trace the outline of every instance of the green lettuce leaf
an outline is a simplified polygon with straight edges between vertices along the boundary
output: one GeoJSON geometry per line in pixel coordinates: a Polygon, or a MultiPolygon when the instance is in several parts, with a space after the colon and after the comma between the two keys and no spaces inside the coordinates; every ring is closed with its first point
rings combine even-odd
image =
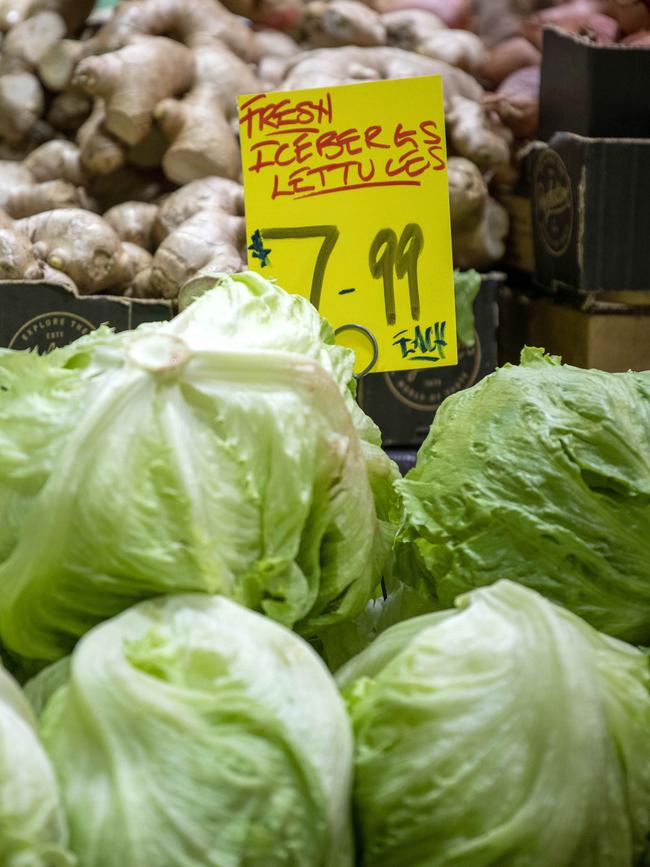
{"type": "Polygon", "coordinates": [[[459,598],[457,610],[421,616],[392,627],[338,673],[337,679],[347,699],[355,733],[355,805],[364,867],[634,867],[643,852],[650,814],[650,682],[646,655],[635,648],[601,634],[574,615],[521,585],[502,581],[459,598]]]}
{"type": "Polygon", "coordinates": [[[36,733],[35,722],[28,701],[8,673],[0,665],[0,866],[5,867],[73,867],[77,862],[67,848],[68,833],[60,795],[53,769],[36,733]]]}
{"type": "Polygon", "coordinates": [[[635,643],[650,643],[650,372],[616,374],[570,367],[534,348],[524,351],[521,366],[506,366],[473,387],[445,400],[418,455],[417,466],[397,483],[404,507],[397,545],[397,570],[403,579],[438,599],[441,606],[450,607],[458,594],[503,578],[521,582],[571,609],[600,630],[635,643]]]}
{"type": "Polygon", "coordinates": [[[37,694],[50,693],[40,720],[40,731],[59,778],[70,824],[71,844],[83,867],[281,867],[353,867],[350,815],[352,736],[344,705],[327,668],[303,640],[285,628],[222,597],[194,594],[148,600],[90,631],[75,648],[63,685],[61,666],[50,681],[44,672],[37,694]]]}
{"type": "Polygon", "coordinates": [[[475,329],[474,302],[481,288],[481,275],[474,270],[466,271],[455,270],[454,275],[454,283],[456,318],[458,342],[462,345],[468,347],[474,347],[476,338],[475,329]]]}
{"type": "Polygon", "coordinates": [[[330,329],[308,304],[249,274],[225,279],[173,321],[118,334],[102,329],[46,356],[15,352],[0,356],[0,640],[14,655],[51,662],[64,655],[89,628],[144,598],[171,592],[222,593],[307,635],[361,612],[378,584],[391,545],[394,466],[380,451],[376,429],[354,404],[351,354],[330,343],[330,329]]]}

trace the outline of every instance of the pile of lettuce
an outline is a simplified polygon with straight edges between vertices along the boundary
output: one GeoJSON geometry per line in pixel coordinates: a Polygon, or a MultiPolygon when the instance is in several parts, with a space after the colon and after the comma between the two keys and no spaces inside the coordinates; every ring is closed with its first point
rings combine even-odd
{"type": "Polygon", "coordinates": [[[252,273],[214,279],[215,289],[201,296],[173,321],[115,335],[105,328],[45,357],[17,351],[0,355],[0,643],[22,658],[49,661],[62,657],[89,628],[140,600],[164,593],[198,591],[223,594],[308,635],[360,613],[378,584],[393,540],[389,515],[397,469],[382,451],[378,430],[354,402],[353,353],[334,344],[334,332],[305,299],[287,293],[252,273]]]}
{"type": "Polygon", "coordinates": [[[576,616],[521,585],[502,581],[459,598],[458,609],[413,618],[389,629],[338,673],[337,680],[348,702],[355,735],[355,805],[362,867],[585,867],[633,867],[643,853],[650,814],[650,679],[646,656],[637,649],[595,631],[576,616]]]}
{"type": "Polygon", "coordinates": [[[440,607],[449,608],[458,594],[502,578],[524,583],[577,613],[600,630],[635,643],[650,644],[650,372],[616,374],[570,367],[536,349],[524,350],[521,366],[505,366],[472,388],[445,400],[419,453],[417,466],[398,484],[403,506],[396,553],[400,577],[431,597],[440,607]]]}

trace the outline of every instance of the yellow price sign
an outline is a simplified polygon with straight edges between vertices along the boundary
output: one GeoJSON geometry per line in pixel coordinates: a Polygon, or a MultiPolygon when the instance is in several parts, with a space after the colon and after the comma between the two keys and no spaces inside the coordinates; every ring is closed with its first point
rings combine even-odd
{"type": "Polygon", "coordinates": [[[439,76],[294,91],[248,95],[238,98],[250,268],[276,281],[287,291],[307,297],[334,326],[340,342],[355,349],[359,373],[457,365],[456,331],[442,82],[439,76]]]}

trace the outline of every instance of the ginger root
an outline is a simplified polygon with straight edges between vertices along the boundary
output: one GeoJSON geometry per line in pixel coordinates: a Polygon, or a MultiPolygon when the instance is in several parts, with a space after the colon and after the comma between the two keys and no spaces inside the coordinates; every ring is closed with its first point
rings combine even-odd
{"type": "Polygon", "coordinates": [[[260,86],[256,76],[245,63],[222,46],[205,46],[195,50],[196,83],[194,89],[182,100],[165,99],[155,109],[155,117],[170,146],[162,160],[164,174],[175,183],[184,184],[196,179],[213,175],[235,179],[241,174],[241,162],[239,144],[231,123],[237,116],[236,96],[241,93],[257,92],[260,86]]]}
{"type": "Polygon", "coordinates": [[[136,201],[127,201],[108,210],[103,216],[104,220],[111,226],[122,241],[135,245],[147,251],[154,251],[156,244],[154,238],[154,226],[158,217],[159,207],[155,204],[136,201]]]}
{"type": "Polygon", "coordinates": [[[13,226],[6,227],[3,225],[0,229],[0,280],[38,280],[43,278],[43,263],[38,260],[33,252],[31,242],[25,237],[16,234],[13,226]]]}
{"type": "Polygon", "coordinates": [[[47,263],[43,263],[42,268],[42,280],[63,286],[78,297],[79,293],[78,288],[72,279],[66,274],[51,267],[47,263]]]}
{"type": "Polygon", "coordinates": [[[105,100],[105,117],[104,124],[106,131],[128,145],[134,146],[143,141],[150,132],[154,109],[161,100],[190,88],[195,74],[192,53],[181,44],[164,37],[141,37],[124,48],[106,55],[86,58],[78,64],[71,83],[85,93],[105,100]]]}
{"type": "Polygon", "coordinates": [[[384,12],[405,9],[420,9],[435,15],[442,20],[448,28],[459,29],[466,29],[470,26],[472,14],[472,5],[471,0],[382,0],[381,7],[384,12]]]}
{"type": "MultiPolygon", "coordinates": [[[[191,48],[218,42],[228,47],[242,59],[253,62],[259,60],[260,52],[255,35],[246,24],[228,11],[216,0],[132,0],[119,5],[105,25],[91,38],[83,42],[61,40],[46,51],[39,65],[39,75],[48,88],[57,91],[66,89],[78,64],[84,59],[119,51],[142,37],[167,36],[191,48]]],[[[150,77],[157,75],[159,70],[167,76],[174,65],[169,58],[164,58],[157,66],[144,72],[150,77]]]]}
{"type": "Polygon", "coordinates": [[[78,186],[84,186],[87,181],[82,167],[79,148],[72,142],[55,139],[42,145],[34,150],[24,159],[23,164],[37,182],[62,180],[78,186]]]}
{"type": "Polygon", "coordinates": [[[137,279],[140,274],[146,274],[150,271],[152,263],[152,258],[151,253],[136,244],[128,242],[123,242],[118,257],[118,268],[119,278],[111,287],[111,291],[122,293],[126,291],[136,283],[137,279]]]}
{"type": "Polygon", "coordinates": [[[305,6],[303,27],[307,42],[310,46],[323,47],[331,47],[349,45],[368,46],[380,46],[386,44],[386,28],[379,14],[356,0],[313,0],[305,6]]]}
{"type": "Polygon", "coordinates": [[[33,71],[48,48],[62,38],[66,32],[66,24],[57,13],[44,11],[37,14],[14,27],[7,35],[3,42],[0,68],[2,72],[25,71],[33,71]]]}
{"type": "Polygon", "coordinates": [[[223,114],[221,101],[209,86],[198,86],[182,101],[164,100],[156,108],[156,118],[165,136],[171,144],[163,159],[163,167],[166,177],[178,184],[184,184],[192,180],[210,175],[217,175],[236,179],[240,172],[239,148],[233,130],[223,114]]]}
{"type": "Polygon", "coordinates": [[[6,32],[10,31],[29,19],[44,11],[54,12],[61,16],[65,23],[67,30],[72,32],[78,29],[90,14],[95,4],[95,0],[0,0],[0,31],[6,32]]]}
{"type": "Polygon", "coordinates": [[[492,198],[488,198],[480,221],[473,227],[452,232],[452,240],[454,265],[462,269],[487,269],[503,258],[505,251],[505,239],[507,235],[509,226],[509,219],[506,210],[492,198]]]}
{"type": "Polygon", "coordinates": [[[419,54],[446,62],[450,65],[476,75],[487,58],[487,51],[479,37],[469,31],[459,30],[439,30],[432,33],[417,43],[416,50],[419,54]]]}
{"type": "Polygon", "coordinates": [[[102,100],[97,100],[91,114],[84,124],[79,128],[76,139],[80,152],[80,162],[84,170],[90,175],[108,175],[123,166],[126,161],[126,154],[124,146],[106,131],[104,126],[105,108],[102,100]]]}
{"type": "Polygon", "coordinates": [[[450,157],[447,166],[449,189],[452,232],[466,231],[475,227],[480,221],[484,212],[488,198],[488,187],[480,171],[474,163],[462,157],[450,157]]]}
{"type": "Polygon", "coordinates": [[[262,48],[263,54],[257,68],[257,72],[261,89],[274,89],[278,87],[286,74],[286,70],[291,58],[296,56],[301,50],[299,45],[287,34],[269,30],[265,30],[257,33],[258,42],[262,48]]]}
{"type": "Polygon", "coordinates": [[[120,284],[123,278],[119,257],[121,243],[116,233],[101,217],[88,211],[76,209],[62,209],[38,214],[15,222],[14,231],[18,238],[28,240],[36,257],[72,279],[82,294],[92,294],[120,284]]]}
{"type": "Polygon", "coordinates": [[[206,210],[198,213],[186,221],[163,241],[155,254],[151,271],[151,287],[160,296],[167,298],[176,298],[182,285],[191,277],[207,268],[232,273],[244,269],[246,261],[244,252],[245,240],[245,224],[242,218],[229,215],[219,210],[206,210]]]}
{"type": "Polygon", "coordinates": [[[47,121],[55,128],[69,134],[75,134],[90,115],[93,107],[93,101],[86,95],[73,91],[63,91],[55,96],[51,103],[47,116],[47,121]]]}
{"type": "Polygon", "coordinates": [[[510,162],[512,135],[491,112],[477,102],[458,95],[451,98],[447,114],[447,127],[448,137],[455,153],[472,161],[484,172],[510,162]]]}
{"type": "Polygon", "coordinates": [[[219,210],[229,215],[244,217],[244,197],[242,184],[222,177],[207,177],[190,183],[166,197],[159,207],[154,229],[155,241],[159,244],[169,235],[198,212],[219,210]]]}
{"type": "Polygon", "coordinates": [[[59,179],[46,181],[38,184],[32,184],[16,190],[9,195],[4,205],[5,211],[10,217],[18,219],[49,211],[65,208],[81,208],[88,209],[91,203],[82,186],[78,187],[64,180],[59,179]]]}
{"type": "Polygon", "coordinates": [[[387,44],[411,51],[415,51],[419,43],[424,41],[430,36],[437,32],[446,30],[446,26],[442,19],[433,13],[423,9],[399,9],[385,13],[381,18],[386,30],[387,44]]]}
{"type": "Polygon", "coordinates": [[[163,196],[172,191],[173,187],[160,171],[142,171],[130,166],[126,165],[109,174],[92,177],[88,186],[88,192],[98,204],[98,211],[102,213],[127,200],[134,200],[150,203],[155,203],[163,196]]]}
{"type": "Polygon", "coordinates": [[[284,90],[326,86],[384,79],[394,79],[438,74],[443,76],[446,99],[456,96],[462,96],[469,100],[480,100],[484,90],[472,76],[443,62],[392,47],[363,48],[359,47],[343,47],[313,50],[299,55],[290,63],[283,84],[284,90]]]}
{"type": "Polygon", "coordinates": [[[18,144],[28,135],[36,123],[43,115],[45,103],[44,92],[36,76],[28,72],[18,72],[0,76],[0,136],[13,144],[18,144]]]}
{"type": "MultiPolygon", "coordinates": [[[[6,202],[13,192],[34,184],[34,177],[29,169],[23,163],[10,160],[2,160],[0,163],[0,209],[4,208],[6,202]]],[[[0,211],[0,217],[4,216],[3,211],[0,211]]]]}

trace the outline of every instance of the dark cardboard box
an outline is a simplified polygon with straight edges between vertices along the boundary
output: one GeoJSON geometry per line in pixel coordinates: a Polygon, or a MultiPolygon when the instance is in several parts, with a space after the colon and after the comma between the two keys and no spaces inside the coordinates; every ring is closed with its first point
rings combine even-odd
{"type": "Polygon", "coordinates": [[[504,279],[499,273],[484,276],[474,307],[476,341],[473,348],[459,346],[459,364],[453,367],[374,374],[369,374],[359,382],[358,399],[363,409],[377,424],[381,430],[384,447],[407,449],[418,447],[425,439],[438,407],[446,397],[460,390],[471,386],[494,370],[497,365],[497,329],[498,321],[497,292],[504,279]]]}
{"type": "Polygon", "coordinates": [[[509,272],[513,271],[522,276],[531,275],[535,269],[532,199],[533,189],[533,176],[536,153],[546,146],[541,142],[531,142],[518,154],[517,177],[513,184],[497,186],[494,192],[495,197],[508,213],[509,219],[509,229],[506,241],[506,252],[502,263],[509,272]]]}
{"type": "Polygon", "coordinates": [[[500,296],[500,321],[499,364],[518,362],[520,352],[524,345],[540,346],[553,354],[560,355],[566,363],[583,368],[594,368],[612,372],[650,369],[650,304],[631,304],[609,299],[589,297],[579,301],[566,298],[562,301],[547,297],[528,295],[505,288],[500,296]]]}
{"type": "Polygon", "coordinates": [[[650,287],[650,140],[624,139],[592,139],[566,133],[557,133],[547,147],[535,153],[533,200],[533,224],[535,245],[536,281],[551,291],[568,288],[584,293],[632,291],[648,291],[650,287]]]}
{"type": "Polygon", "coordinates": [[[572,132],[586,137],[635,138],[650,138],[650,111],[648,102],[650,82],[650,47],[596,44],[585,38],[566,33],[556,28],[548,28],[544,34],[540,95],[540,139],[547,140],[558,131],[572,132]]]}
{"type": "Polygon", "coordinates": [[[57,347],[66,345],[103,324],[108,324],[118,331],[134,328],[141,323],[168,320],[173,317],[172,302],[139,300],[105,296],[93,296],[79,297],[62,285],[44,282],[9,281],[0,283],[0,346],[16,349],[37,349],[41,354],[57,347]]]}

